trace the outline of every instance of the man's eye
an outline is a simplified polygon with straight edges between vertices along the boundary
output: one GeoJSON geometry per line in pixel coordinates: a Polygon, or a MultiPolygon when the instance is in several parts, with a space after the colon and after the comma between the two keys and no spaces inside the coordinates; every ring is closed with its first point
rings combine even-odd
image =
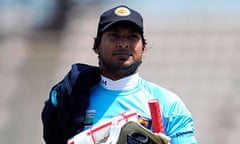
{"type": "Polygon", "coordinates": [[[140,37],[138,35],[133,34],[129,35],[130,40],[131,39],[135,39],[136,40],[140,39],[140,37]]]}
{"type": "Polygon", "coordinates": [[[131,35],[130,36],[130,37],[135,38],[139,38],[138,35],[133,34],[131,35]]]}
{"type": "Polygon", "coordinates": [[[117,38],[118,36],[118,34],[116,33],[109,33],[108,37],[109,36],[111,38],[117,38]]]}

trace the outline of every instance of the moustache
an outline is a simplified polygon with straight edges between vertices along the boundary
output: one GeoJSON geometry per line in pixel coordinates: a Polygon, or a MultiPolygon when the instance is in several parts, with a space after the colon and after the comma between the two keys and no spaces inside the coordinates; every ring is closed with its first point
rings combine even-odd
{"type": "Polygon", "coordinates": [[[120,50],[116,50],[111,53],[114,55],[132,55],[132,51],[131,51],[127,49],[118,49],[120,50]]]}

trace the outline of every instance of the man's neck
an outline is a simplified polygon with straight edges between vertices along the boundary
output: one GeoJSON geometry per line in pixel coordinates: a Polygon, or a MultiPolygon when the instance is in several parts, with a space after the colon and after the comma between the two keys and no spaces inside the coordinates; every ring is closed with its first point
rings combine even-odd
{"type": "Polygon", "coordinates": [[[114,70],[110,71],[103,67],[100,67],[103,76],[108,78],[114,81],[124,78],[137,73],[137,69],[134,69],[134,71],[131,70],[130,72],[130,70],[120,69],[113,71],[114,70]]]}
{"type": "Polygon", "coordinates": [[[101,76],[101,84],[104,88],[112,90],[126,90],[134,88],[137,86],[139,77],[138,73],[136,73],[134,74],[129,76],[116,80],[109,79],[109,78],[102,75],[101,76]]]}

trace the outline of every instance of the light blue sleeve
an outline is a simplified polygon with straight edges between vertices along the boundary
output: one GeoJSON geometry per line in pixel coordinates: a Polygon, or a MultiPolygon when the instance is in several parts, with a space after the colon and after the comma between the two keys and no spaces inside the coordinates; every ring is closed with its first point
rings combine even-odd
{"type": "Polygon", "coordinates": [[[180,98],[176,95],[172,95],[169,100],[165,103],[167,105],[163,106],[166,108],[163,117],[163,121],[165,133],[170,137],[171,137],[171,144],[197,144],[197,142],[194,135],[194,131],[193,120],[191,114],[188,110],[185,105],[180,98]]]}
{"type": "Polygon", "coordinates": [[[176,116],[172,116],[168,118],[167,123],[167,135],[171,137],[171,144],[196,144],[197,142],[194,135],[194,131],[193,122],[191,116],[185,115],[178,115],[176,116]]]}

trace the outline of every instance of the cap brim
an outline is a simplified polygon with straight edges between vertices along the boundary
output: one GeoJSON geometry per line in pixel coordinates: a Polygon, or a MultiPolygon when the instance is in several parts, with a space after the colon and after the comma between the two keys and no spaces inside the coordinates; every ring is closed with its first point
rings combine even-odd
{"type": "Polygon", "coordinates": [[[128,19],[119,19],[121,20],[117,20],[110,23],[104,26],[101,30],[101,32],[104,32],[105,31],[114,24],[118,23],[119,22],[128,22],[133,24],[137,26],[135,27],[138,27],[139,31],[143,32],[142,31],[142,28],[135,22],[128,19]]]}

